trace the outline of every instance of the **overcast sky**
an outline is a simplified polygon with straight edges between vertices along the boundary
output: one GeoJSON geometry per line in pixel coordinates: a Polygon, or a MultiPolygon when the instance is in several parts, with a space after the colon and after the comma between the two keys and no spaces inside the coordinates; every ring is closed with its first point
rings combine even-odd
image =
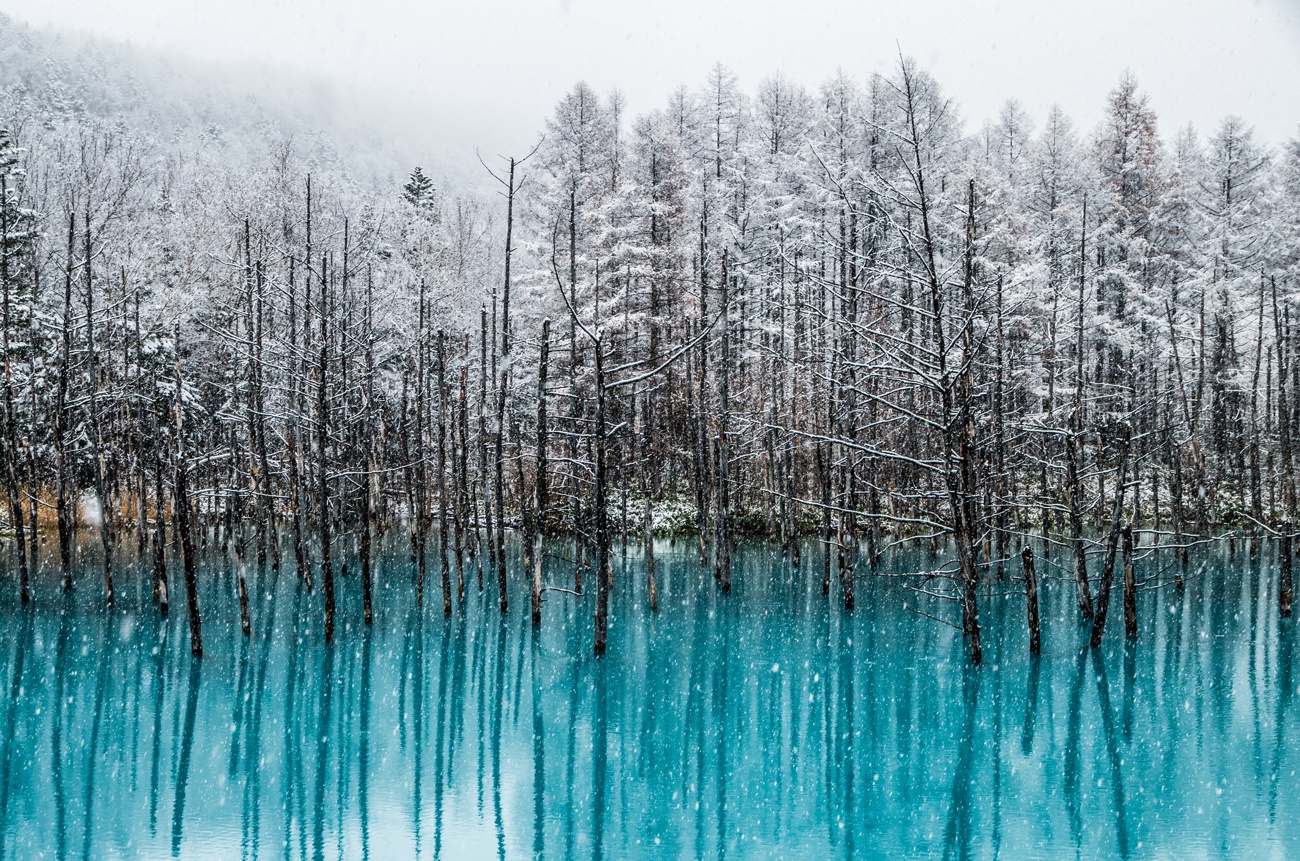
{"type": "Polygon", "coordinates": [[[784,3],[731,0],[562,0],[457,2],[394,0],[0,0],[0,8],[19,19],[222,61],[268,61],[334,79],[395,91],[449,141],[493,153],[527,149],[560,95],[580,78],[602,91],[621,88],[633,113],[659,106],[676,84],[700,85],[715,61],[729,65],[749,93],[765,75],[779,70],[812,90],[839,66],[856,75],[891,69],[900,50],[917,58],[960,103],[970,131],[1012,97],[1019,99],[1037,120],[1056,101],[1086,130],[1098,121],[1107,91],[1130,68],[1150,95],[1166,136],[1189,121],[1207,133],[1228,113],[1241,114],[1265,142],[1278,143],[1300,132],[1300,0],[929,0],[804,0],[784,3]]]}

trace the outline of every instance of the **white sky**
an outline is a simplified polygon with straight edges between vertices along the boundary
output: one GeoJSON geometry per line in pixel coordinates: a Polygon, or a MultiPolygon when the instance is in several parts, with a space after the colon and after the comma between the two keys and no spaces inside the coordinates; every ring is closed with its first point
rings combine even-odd
{"type": "Polygon", "coordinates": [[[581,78],[599,90],[623,89],[633,114],[660,105],[675,85],[699,86],[717,60],[730,66],[750,94],[764,75],[779,70],[812,90],[838,67],[856,74],[890,70],[900,48],[920,61],[961,104],[970,131],[995,114],[1008,97],[1017,97],[1038,121],[1056,101],[1086,130],[1099,119],[1106,94],[1127,67],[1150,94],[1166,137],[1189,121],[1206,134],[1228,113],[1240,114],[1266,143],[1279,143],[1300,133],[1300,0],[811,0],[776,2],[729,0],[475,0],[0,0],[0,9],[22,20],[189,54],[206,60],[267,62],[406,96],[415,116],[402,119],[442,142],[489,153],[527,150],[561,94],[581,78]]]}

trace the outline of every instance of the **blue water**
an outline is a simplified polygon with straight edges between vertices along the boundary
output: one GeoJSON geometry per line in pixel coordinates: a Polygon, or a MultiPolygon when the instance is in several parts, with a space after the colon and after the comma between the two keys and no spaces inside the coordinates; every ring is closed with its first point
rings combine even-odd
{"type": "MultiPolygon", "coordinates": [[[[987,582],[982,597],[987,666],[970,668],[959,633],[908,608],[955,620],[955,608],[906,590],[898,577],[862,578],[856,611],[848,616],[821,596],[818,545],[809,544],[801,570],[763,549],[743,546],[736,554],[736,590],[721,596],[688,545],[659,547],[660,612],[648,614],[639,557],[618,564],[608,656],[590,656],[593,598],[548,593],[540,633],[529,626],[526,586],[513,579],[511,613],[499,616],[493,589],[479,594],[470,562],[466,603],[444,621],[436,574],[422,614],[414,605],[410,566],[396,554],[380,560],[374,627],[361,626],[357,575],[342,578],[339,642],[323,647],[320,595],[305,594],[290,571],[256,581],[252,640],[241,637],[230,567],[215,559],[201,572],[207,657],[191,660],[181,589],[167,621],[151,609],[144,575],[119,572],[119,606],[103,611],[92,558],[71,598],[59,594],[53,572],[41,575],[35,607],[23,612],[6,586],[0,607],[0,837],[3,858],[360,858],[740,858],[1300,858],[1300,792],[1294,622],[1276,617],[1273,557],[1228,559],[1224,550],[1191,562],[1187,591],[1149,590],[1140,594],[1141,637],[1126,648],[1117,594],[1105,647],[1094,657],[1084,647],[1071,584],[1043,562],[1044,655],[1029,659],[1018,582],[987,582]]],[[[899,554],[882,571],[890,575],[935,565],[928,556],[899,554]]],[[[568,565],[554,558],[547,578],[569,586],[568,565]]],[[[1142,579],[1168,560],[1143,563],[1142,579]]]]}

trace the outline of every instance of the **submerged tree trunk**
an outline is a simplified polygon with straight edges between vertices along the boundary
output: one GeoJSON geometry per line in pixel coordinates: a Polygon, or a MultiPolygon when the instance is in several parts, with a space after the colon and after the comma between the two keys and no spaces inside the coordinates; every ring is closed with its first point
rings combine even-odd
{"type": "Polygon", "coordinates": [[[1127,476],[1128,452],[1131,430],[1125,425],[1120,442],[1119,465],[1106,550],[1102,568],[1101,577],[1094,614],[1090,645],[1094,649],[1100,646],[1103,636],[1108,613],[1109,599],[1113,582],[1114,566],[1123,510],[1127,476]]]}
{"type": "Polygon", "coordinates": [[[610,541],[608,521],[607,486],[607,451],[606,404],[607,400],[603,364],[603,344],[598,340],[595,345],[595,386],[596,392],[595,441],[595,479],[594,505],[597,564],[595,575],[597,583],[594,642],[594,652],[598,657],[606,652],[610,582],[610,541]]]}
{"type": "Polygon", "coordinates": [[[1090,591],[1084,542],[1082,505],[1083,491],[1079,469],[1079,439],[1083,433],[1084,357],[1085,266],[1086,250],[1087,200],[1085,196],[1083,203],[1083,226],[1080,243],[1080,271],[1078,285],[1078,303],[1075,352],[1075,385],[1070,426],[1066,432],[1066,457],[1070,534],[1079,611],[1084,620],[1093,618],[1093,605],[1090,591]]]}
{"type": "Polygon", "coordinates": [[[317,385],[317,461],[316,466],[318,486],[318,530],[321,549],[321,574],[324,597],[324,636],[327,644],[332,644],[334,638],[335,616],[336,610],[331,548],[331,527],[328,474],[327,447],[329,428],[329,406],[327,396],[327,387],[329,366],[328,293],[328,282],[326,278],[326,262],[323,257],[321,269],[320,296],[320,340],[317,385]]]}
{"type": "Polygon", "coordinates": [[[153,597],[162,615],[166,616],[169,611],[169,593],[165,554],[166,535],[165,528],[165,504],[163,470],[164,458],[161,441],[155,446],[155,522],[152,539],[153,563],[152,569],[153,579],[153,597]]]}
{"type": "Polygon", "coordinates": [[[1285,619],[1293,614],[1293,524],[1288,521],[1282,524],[1282,532],[1279,543],[1279,615],[1285,619]]]}
{"type": "Polygon", "coordinates": [[[67,440],[68,387],[71,374],[72,308],[72,286],[74,266],[75,226],[76,217],[74,212],[69,218],[66,258],[60,364],[57,380],[56,402],[52,425],[56,460],[56,505],[62,585],[65,592],[73,588],[72,562],[73,550],[73,512],[69,510],[73,502],[72,468],[68,461],[67,440]]]}
{"type": "Polygon", "coordinates": [[[1041,651],[1041,636],[1037,581],[1035,570],[1034,554],[1031,548],[1027,546],[1022,550],[1021,556],[1024,572],[1026,597],[1027,601],[1027,618],[1030,641],[1030,655],[1039,655],[1041,651]]]}
{"type": "Polygon", "coordinates": [[[446,376],[446,342],[444,330],[439,329],[437,333],[437,349],[439,405],[438,442],[438,474],[437,483],[439,498],[439,555],[444,615],[450,615],[452,611],[450,568],[448,549],[448,497],[446,481],[447,461],[447,416],[449,400],[446,376]]]}
{"type": "Polygon", "coordinates": [[[1128,639],[1135,639],[1138,634],[1136,607],[1136,585],[1134,565],[1134,553],[1133,534],[1131,525],[1125,525],[1122,534],[1122,543],[1124,590],[1125,629],[1128,639]]]}
{"type": "Polygon", "coordinates": [[[534,514],[531,522],[533,531],[532,568],[531,616],[533,625],[540,625],[541,615],[543,560],[543,546],[547,520],[547,411],[546,392],[549,358],[549,343],[551,322],[548,317],[542,323],[538,378],[538,398],[536,440],[535,495],[534,514]]]}
{"type": "MultiPolygon", "coordinates": [[[[0,174],[0,288],[3,304],[3,339],[0,347],[3,351],[4,421],[3,438],[0,442],[0,456],[4,461],[4,479],[9,502],[11,519],[15,534],[19,577],[20,602],[28,604],[31,599],[26,527],[18,476],[19,449],[10,357],[11,353],[10,330],[12,321],[11,304],[9,225],[9,194],[6,177],[0,174]]],[[[37,541],[36,524],[33,519],[31,541],[34,548],[37,541]]]]}
{"type": "Polygon", "coordinates": [[[188,469],[184,429],[183,380],[181,370],[179,324],[175,336],[175,393],[173,405],[174,417],[174,433],[173,450],[175,454],[174,513],[181,546],[192,654],[197,657],[203,657],[202,625],[197,590],[197,552],[194,541],[188,487],[188,469]]]}

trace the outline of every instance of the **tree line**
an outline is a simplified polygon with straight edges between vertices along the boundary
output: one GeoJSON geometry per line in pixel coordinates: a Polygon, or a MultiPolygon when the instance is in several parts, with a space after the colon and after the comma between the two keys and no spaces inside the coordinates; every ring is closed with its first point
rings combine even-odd
{"type": "Polygon", "coordinates": [[[409,543],[415,592],[453,614],[469,587],[495,589],[502,613],[526,591],[535,624],[546,592],[596,593],[595,652],[603,653],[616,543],[640,547],[650,612],[658,608],[653,537],[689,535],[721,591],[731,590],[736,539],[763,537],[852,611],[856,585],[898,544],[950,545],[953,559],[920,576],[916,589],[954,600],[973,661],[981,661],[980,580],[1021,578],[1035,645],[1039,643],[1033,541],[1068,571],[1094,645],[1100,643],[1118,567],[1128,636],[1136,636],[1135,591],[1183,581],[1190,548],[1243,535],[1280,539],[1280,609],[1290,614],[1300,342],[1294,321],[1300,265],[1300,140],[1267,148],[1240,118],[1226,118],[1206,140],[1188,127],[1167,144],[1139,84],[1127,74],[1108,96],[1103,122],[1082,134],[1055,108],[1038,130],[1015,101],[972,134],[932,76],[904,58],[893,72],[859,81],[840,74],[812,93],[777,75],[748,96],[720,65],[700,89],[679,88],[662,108],[628,119],[622,97],[578,84],[558,103],[535,150],[488,163],[504,201],[441,193],[419,167],[401,189],[366,190],[280,141],[254,169],[104,121],[50,116],[11,100],[0,150],[3,317],[3,455],[9,566],[24,603],[40,566],[37,533],[54,531],[62,588],[83,586],[79,529],[94,534],[105,602],[121,577],[149,576],[159,609],[169,609],[169,570],[184,576],[193,652],[202,653],[197,556],[215,549],[232,560],[246,633],[255,611],[249,572],[290,568],[322,596],[326,639],[335,637],[336,577],[358,573],[370,623],[375,542],[396,531],[409,543]],[[1138,584],[1132,559],[1159,547],[1174,563],[1138,584]],[[508,529],[522,545],[522,567],[509,567],[508,529]]]}

